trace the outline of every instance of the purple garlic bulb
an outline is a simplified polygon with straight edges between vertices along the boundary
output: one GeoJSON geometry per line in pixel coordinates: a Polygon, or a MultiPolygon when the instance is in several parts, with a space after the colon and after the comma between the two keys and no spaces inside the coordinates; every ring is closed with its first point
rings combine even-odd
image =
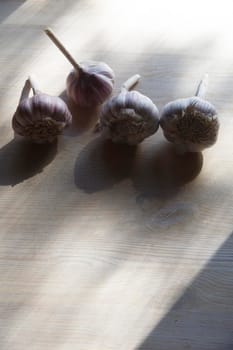
{"type": "Polygon", "coordinates": [[[96,106],[102,104],[105,100],[109,98],[112,93],[113,89],[114,81],[114,75],[113,71],[106,63],[102,62],[96,62],[87,62],[81,63],[79,71],[75,70],[71,71],[67,78],[67,94],[76,104],[81,106],[86,107],[96,106]]]}
{"type": "Polygon", "coordinates": [[[208,77],[206,74],[204,78],[200,83],[195,96],[188,98],[179,99],[166,104],[161,113],[160,125],[167,140],[175,144],[177,148],[180,152],[199,152],[208,147],[212,146],[217,140],[219,125],[216,108],[212,104],[204,99],[207,86],[208,77]]]}
{"type": "Polygon", "coordinates": [[[89,61],[78,64],[75,59],[71,55],[60,41],[54,34],[51,29],[47,28],[45,32],[53,42],[65,56],[70,62],[74,68],[69,74],[67,78],[66,84],[67,88],[67,94],[70,99],[76,104],[82,107],[94,107],[100,105],[109,98],[112,93],[113,89],[114,81],[115,76],[113,71],[106,63],[102,62],[89,61]]]}
{"type": "Polygon", "coordinates": [[[35,81],[30,77],[26,82],[21,95],[19,104],[12,120],[12,126],[15,133],[24,137],[34,142],[39,143],[53,142],[66,126],[70,124],[72,120],[72,116],[66,104],[61,98],[41,93],[36,87],[35,81]],[[29,94],[32,88],[34,96],[29,97],[29,94]]]}
{"type": "Polygon", "coordinates": [[[137,83],[140,77],[139,75],[134,75],[123,84],[119,95],[110,99],[110,100],[105,103],[102,109],[98,125],[98,129],[104,132],[108,138],[110,138],[113,142],[124,143],[131,145],[135,145],[141,142],[146,138],[153,134],[158,130],[159,124],[159,111],[153,102],[146,96],[136,91],[128,91],[133,85],[137,83]]]}

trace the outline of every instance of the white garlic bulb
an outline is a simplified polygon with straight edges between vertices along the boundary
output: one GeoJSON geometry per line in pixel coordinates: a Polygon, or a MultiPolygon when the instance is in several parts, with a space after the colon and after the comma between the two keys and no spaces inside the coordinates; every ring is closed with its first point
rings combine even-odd
{"type": "Polygon", "coordinates": [[[102,109],[98,126],[99,130],[104,131],[113,142],[125,143],[131,145],[137,144],[143,141],[143,140],[156,132],[159,126],[159,111],[153,102],[146,96],[136,91],[128,91],[131,87],[137,83],[140,77],[139,75],[134,75],[123,84],[119,95],[110,99],[110,100],[105,103],[102,109]]]}
{"type": "Polygon", "coordinates": [[[66,126],[70,124],[72,120],[72,116],[65,102],[60,97],[52,96],[40,92],[36,86],[37,85],[35,81],[31,76],[26,82],[22,91],[19,104],[12,120],[12,126],[16,134],[20,135],[34,142],[39,143],[53,142],[66,126]],[[29,97],[29,94],[32,88],[34,96],[29,97]]]}
{"type": "Polygon", "coordinates": [[[166,104],[161,113],[160,125],[167,140],[175,144],[180,151],[185,152],[199,152],[206,148],[211,146],[216,142],[219,128],[219,123],[216,110],[214,106],[204,99],[208,81],[208,77],[207,74],[199,84],[195,97],[179,99],[166,104]]]}
{"type": "Polygon", "coordinates": [[[113,89],[114,81],[115,76],[113,71],[106,63],[102,62],[90,61],[78,63],[74,59],[64,46],[54,34],[51,29],[47,28],[45,32],[54,43],[61,51],[70,62],[74,68],[70,73],[67,78],[66,84],[67,88],[67,94],[73,102],[82,107],[94,107],[102,104],[105,100],[109,98],[111,94],[113,89]]]}

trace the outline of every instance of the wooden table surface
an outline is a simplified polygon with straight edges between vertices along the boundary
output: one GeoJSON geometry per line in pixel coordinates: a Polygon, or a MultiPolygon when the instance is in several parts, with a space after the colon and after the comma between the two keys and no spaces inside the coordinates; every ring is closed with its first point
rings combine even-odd
{"type": "Polygon", "coordinates": [[[0,0],[0,60],[1,64],[0,87],[0,312],[0,350],[132,350],[233,350],[233,99],[233,34],[231,1],[132,0],[0,0]],[[15,138],[10,124],[25,80],[30,73],[37,77],[41,90],[50,94],[64,96],[65,80],[71,66],[42,31],[50,25],[76,58],[84,61],[88,59],[105,60],[116,72],[115,94],[119,91],[120,84],[134,73],[142,75],[137,89],[151,98],[159,108],[173,99],[192,95],[204,73],[209,72],[209,86],[207,97],[218,109],[221,126],[217,144],[201,154],[176,155],[160,131],[135,148],[112,144],[92,132],[98,116],[98,111],[73,109],[74,123],[52,147],[30,146],[15,138]]]}

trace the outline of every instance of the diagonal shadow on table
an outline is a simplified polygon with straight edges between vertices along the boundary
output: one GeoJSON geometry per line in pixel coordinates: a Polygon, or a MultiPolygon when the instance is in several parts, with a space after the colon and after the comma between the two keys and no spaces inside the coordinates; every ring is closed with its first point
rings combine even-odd
{"type": "Polygon", "coordinates": [[[184,350],[188,349],[197,350],[233,350],[233,248],[233,232],[218,250],[196,278],[194,280],[160,322],[137,348],[139,350],[184,350]]]}
{"type": "Polygon", "coordinates": [[[5,20],[10,14],[16,11],[16,9],[23,5],[25,2],[26,4],[26,0],[4,0],[6,1],[1,1],[0,22],[1,22],[5,20]]]}

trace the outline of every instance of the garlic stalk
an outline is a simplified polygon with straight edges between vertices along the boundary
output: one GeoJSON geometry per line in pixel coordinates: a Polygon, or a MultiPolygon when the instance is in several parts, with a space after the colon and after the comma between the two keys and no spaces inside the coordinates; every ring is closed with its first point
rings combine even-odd
{"type": "Polygon", "coordinates": [[[105,100],[109,98],[111,94],[113,89],[114,81],[115,76],[113,71],[106,63],[102,62],[90,61],[78,63],[71,55],[61,42],[52,31],[49,27],[45,31],[45,32],[53,42],[69,61],[72,65],[74,69],[70,72],[68,76],[66,81],[67,93],[68,97],[76,104],[82,107],[94,107],[102,104],[105,100]]]}

